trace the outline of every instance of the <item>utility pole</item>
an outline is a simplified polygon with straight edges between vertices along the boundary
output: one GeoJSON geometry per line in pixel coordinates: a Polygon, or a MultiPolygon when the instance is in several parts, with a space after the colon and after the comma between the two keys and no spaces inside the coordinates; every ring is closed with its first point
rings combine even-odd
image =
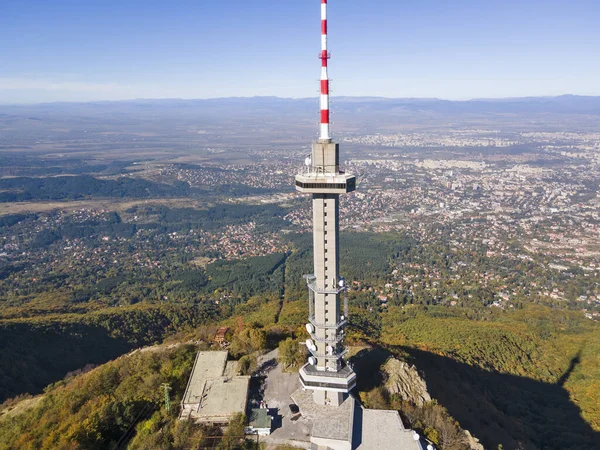
{"type": "Polygon", "coordinates": [[[161,388],[164,392],[165,410],[166,408],[167,413],[170,413],[171,408],[170,401],[170,392],[172,389],[169,383],[163,383],[162,385],[161,383],[161,388]]]}

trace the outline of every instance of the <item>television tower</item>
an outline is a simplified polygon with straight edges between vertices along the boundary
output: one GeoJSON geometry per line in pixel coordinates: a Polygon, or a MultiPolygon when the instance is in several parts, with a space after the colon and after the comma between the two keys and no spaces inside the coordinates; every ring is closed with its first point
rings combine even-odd
{"type": "Polygon", "coordinates": [[[343,359],[346,352],[344,345],[344,335],[348,317],[347,287],[339,272],[339,195],[355,190],[356,177],[346,173],[339,167],[339,145],[333,142],[330,136],[328,61],[330,57],[327,47],[327,0],[321,0],[321,52],[319,56],[321,61],[320,100],[320,137],[313,143],[311,156],[306,158],[303,170],[295,177],[296,191],[312,194],[313,223],[314,274],[305,276],[309,291],[309,321],[305,326],[311,337],[305,342],[310,353],[309,362],[300,369],[299,376],[303,387],[313,391],[313,400],[320,405],[339,406],[356,383],[356,375],[343,359]]]}

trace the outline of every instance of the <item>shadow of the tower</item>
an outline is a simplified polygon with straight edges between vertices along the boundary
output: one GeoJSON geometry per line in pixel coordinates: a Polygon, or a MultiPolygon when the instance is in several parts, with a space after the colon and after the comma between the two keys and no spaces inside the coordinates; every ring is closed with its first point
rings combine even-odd
{"type": "MultiPolygon", "coordinates": [[[[488,371],[458,362],[450,358],[411,348],[402,348],[402,352],[409,354],[409,362],[415,364],[424,375],[430,394],[457,420],[463,428],[471,431],[487,449],[496,449],[499,443],[506,449],[600,449],[600,432],[595,431],[581,416],[580,409],[571,400],[563,386],[580,361],[580,353],[573,358],[569,367],[554,385],[523,377],[488,371]]],[[[383,383],[379,370],[391,353],[382,349],[360,352],[352,359],[359,382],[359,389],[368,390],[383,383]]]]}
{"type": "Polygon", "coordinates": [[[578,353],[573,357],[568,368],[565,372],[559,379],[557,383],[558,385],[562,387],[570,377],[570,376],[574,370],[581,362],[581,357],[582,349],[580,349],[578,353]]]}

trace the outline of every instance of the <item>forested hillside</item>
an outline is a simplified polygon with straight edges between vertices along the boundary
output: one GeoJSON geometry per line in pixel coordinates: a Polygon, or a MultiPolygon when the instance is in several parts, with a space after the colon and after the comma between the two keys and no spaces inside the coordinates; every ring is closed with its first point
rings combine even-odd
{"type": "Polygon", "coordinates": [[[0,401],[24,393],[39,393],[47,385],[63,378],[67,373],[84,367],[89,364],[100,364],[140,346],[161,342],[163,338],[183,330],[188,330],[218,318],[219,310],[207,304],[192,306],[161,306],[141,305],[125,308],[101,310],[86,314],[67,314],[24,319],[0,320],[0,340],[3,344],[0,354],[0,401]]]}
{"type": "Polygon", "coordinates": [[[190,346],[183,346],[170,350],[165,349],[142,352],[114,361],[52,388],[35,407],[15,416],[0,419],[0,449],[42,449],[46,450],[63,449],[92,449],[125,448],[132,436],[136,436],[130,448],[187,448],[195,442],[199,444],[209,432],[177,420],[175,408],[171,415],[161,408],[163,397],[160,391],[161,383],[170,383],[174,392],[173,402],[177,403],[185,387],[195,357],[195,349],[190,346]],[[156,433],[157,427],[161,428],[161,433],[156,433]],[[133,428],[139,423],[138,430],[133,428]]]}
{"type": "MultiPolygon", "coordinates": [[[[597,324],[584,320],[578,314],[537,306],[509,312],[487,310],[478,313],[461,309],[449,314],[440,307],[414,306],[392,308],[388,311],[368,311],[353,299],[350,343],[356,355],[351,358],[359,373],[361,397],[369,407],[398,408],[409,425],[434,439],[439,435],[436,427],[446,430],[453,427],[453,419],[483,442],[486,448],[507,448],[542,449],[593,448],[600,434],[600,415],[597,398],[600,387],[600,334],[597,324]],[[431,394],[441,406],[434,404],[418,407],[402,401],[386,392],[378,368],[391,356],[413,363],[424,376],[431,394]],[[361,358],[374,353],[375,359],[368,357],[367,371],[361,368],[361,358]]],[[[137,423],[137,436],[131,443],[131,448],[138,448],[136,439],[146,442],[171,442],[166,448],[183,448],[174,444],[178,432],[194,443],[211,433],[206,430],[184,428],[159,410],[160,398],[154,391],[163,379],[175,385],[174,396],[180,395],[193,350],[180,350],[183,366],[164,360],[163,356],[152,356],[152,363],[133,358],[113,363],[52,388],[44,400],[30,411],[10,420],[0,420],[0,443],[16,442],[23,433],[40,448],[53,448],[60,439],[76,444],[74,448],[99,448],[114,440],[133,423],[137,423]],[[156,412],[145,415],[147,421],[135,422],[134,417],[146,406],[156,412]],[[66,413],[63,405],[72,403],[76,397],[80,405],[66,413]],[[68,426],[78,433],[53,432],[68,426]],[[134,380],[150,380],[150,387],[146,381],[136,389],[134,380]],[[35,417],[44,418],[43,422],[32,422],[35,417]],[[155,375],[145,374],[147,370],[158,371],[155,375]],[[95,432],[90,434],[88,427],[94,427],[95,432]]],[[[233,326],[232,351],[238,359],[260,348],[277,346],[280,341],[290,336],[302,339],[307,304],[301,300],[279,302],[276,298],[253,297],[248,303],[236,307],[232,318],[218,323],[233,326]],[[245,331],[236,330],[237,317],[242,317],[245,331]]],[[[181,335],[183,340],[210,337],[209,329],[200,326],[199,331],[181,335]]],[[[464,448],[451,446],[441,448],[464,448]]]]}
{"type": "Polygon", "coordinates": [[[432,396],[448,409],[450,414],[482,440],[486,448],[493,448],[500,443],[506,448],[518,448],[519,443],[526,448],[594,448],[600,435],[600,414],[598,393],[600,389],[600,327],[575,313],[532,306],[521,310],[488,314],[476,319],[468,319],[461,311],[454,317],[440,317],[436,308],[395,308],[382,315],[381,343],[393,354],[404,356],[424,372],[432,396]]]}
{"type": "MultiPolygon", "coordinates": [[[[114,179],[103,179],[88,175],[74,175],[39,178],[27,177],[4,178],[0,180],[0,202],[16,202],[54,200],[77,200],[89,198],[139,198],[178,197],[193,195],[199,196],[209,194],[206,190],[199,188],[190,188],[189,184],[182,182],[177,182],[170,184],[160,184],[140,178],[135,178],[122,176],[114,179]]],[[[210,195],[244,195],[262,193],[268,190],[232,184],[220,186],[211,190],[210,195]]]]}

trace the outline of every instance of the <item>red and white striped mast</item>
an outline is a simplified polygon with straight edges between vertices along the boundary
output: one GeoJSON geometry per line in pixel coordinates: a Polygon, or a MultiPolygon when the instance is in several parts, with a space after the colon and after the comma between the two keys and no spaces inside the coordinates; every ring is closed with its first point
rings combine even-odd
{"type": "Polygon", "coordinates": [[[320,116],[321,120],[320,127],[320,140],[330,140],[330,128],[329,105],[329,89],[328,66],[328,60],[330,56],[327,50],[327,0],[321,0],[321,51],[320,58],[322,62],[320,86],[320,116]]]}

